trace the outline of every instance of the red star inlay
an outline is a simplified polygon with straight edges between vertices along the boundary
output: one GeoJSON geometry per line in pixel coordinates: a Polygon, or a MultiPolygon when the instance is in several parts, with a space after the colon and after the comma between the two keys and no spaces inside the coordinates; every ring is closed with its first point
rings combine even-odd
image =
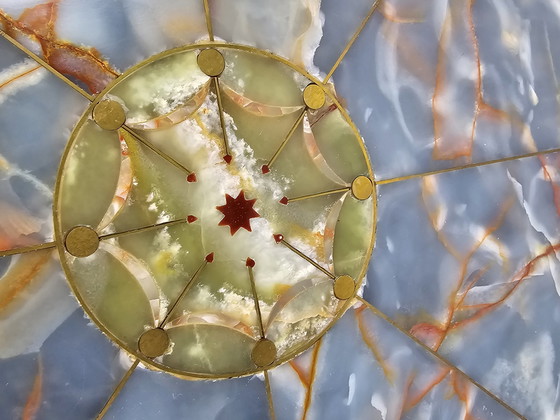
{"type": "Polygon", "coordinates": [[[252,231],[249,219],[259,217],[261,216],[253,209],[256,199],[249,200],[245,199],[244,192],[242,189],[236,198],[231,197],[229,194],[225,194],[226,201],[225,205],[215,207],[224,214],[224,218],[219,222],[219,226],[229,226],[232,237],[241,227],[248,231],[252,231]]]}

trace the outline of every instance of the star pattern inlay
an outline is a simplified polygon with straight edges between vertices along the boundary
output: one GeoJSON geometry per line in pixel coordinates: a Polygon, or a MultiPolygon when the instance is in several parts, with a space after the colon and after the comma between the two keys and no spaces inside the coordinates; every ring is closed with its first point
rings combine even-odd
{"type": "Polygon", "coordinates": [[[242,189],[236,198],[235,198],[225,193],[226,204],[215,208],[224,214],[223,219],[219,222],[218,226],[229,226],[232,237],[240,228],[243,228],[250,232],[252,230],[250,222],[250,219],[260,217],[259,213],[255,211],[253,207],[257,199],[246,200],[243,189],[242,189]]]}

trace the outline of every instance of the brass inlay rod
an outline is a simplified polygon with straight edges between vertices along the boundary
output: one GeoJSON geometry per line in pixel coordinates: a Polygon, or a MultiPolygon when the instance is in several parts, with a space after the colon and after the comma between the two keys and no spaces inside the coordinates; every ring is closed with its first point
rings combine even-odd
{"type": "Polygon", "coordinates": [[[390,183],[400,182],[413,179],[450,172],[479,167],[484,166],[521,159],[556,153],[560,152],[560,148],[556,148],[543,151],[539,151],[526,154],[503,158],[482,162],[469,164],[456,167],[438,170],[415,174],[399,177],[376,181],[376,185],[392,184],[390,183]]]}
{"type": "Polygon", "coordinates": [[[184,297],[195,283],[197,278],[209,262],[205,259],[203,263],[199,267],[191,278],[184,287],[181,293],[169,309],[164,319],[160,323],[159,328],[163,328],[169,320],[172,314],[176,308],[179,303],[184,297]]]}
{"type": "Polygon", "coordinates": [[[436,358],[442,363],[452,369],[460,373],[474,385],[506,409],[508,410],[521,419],[526,420],[526,418],[505,402],[496,396],[486,388],[442,356],[440,354],[429,347],[420,340],[414,336],[407,330],[395,323],[391,318],[360,296],[356,296],[356,299],[365,305],[376,315],[381,318],[402,333],[436,358]]]}
{"type": "Polygon", "coordinates": [[[135,139],[153,152],[160,156],[162,158],[178,168],[184,171],[189,175],[194,173],[188,169],[169,155],[154,146],[149,142],[143,138],[126,125],[123,125],[122,128],[124,130],[129,134],[135,139]]]}
{"type": "Polygon", "coordinates": [[[332,194],[346,192],[350,190],[350,187],[347,187],[343,188],[332,190],[317,193],[305,195],[293,198],[289,198],[288,201],[289,202],[301,201],[304,200],[318,197],[332,194]]]}
{"type": "Polygon", "coordinates": [[[27,48],[22,44],[10,36],[0,29],[0,35],[13,45],[35,61],[47,70],[65,83],[73,89],[91,102],[95,99],[95,96],[88,93],[78,86],[57,70],[40,57],[27,48]]]}
{"type": "Polygon", "coordinates": [[[289,249],[308,262],[324,273],[326,275],[332,279],[335,280],[336,276],[327,270],[312,259],[307,256],[290,244],[283,239],[279,242],[281,243],[289,249]]]}
{"type": "Polygon", "coordinates": [[[144,226],[123,231],[102,235],[98,238],[101,240],[105,240],[109,239],[128,235],[143,232],[165,227],[169,227],[183,223],[187,223],[187,219],[185,218],[180,219],[144,226]]]}
{"type": "Polygon", "coordinates": [[[272,420],[276,420],[276,418],[274,408],[274,404],[272,394],[270,381],[269,377],[268,370],[264,370],[265,383],[266,391],[269,407],[269,412],[271,419],[272,420]]]}
{"type": "Polygon", "coordinates": [[[137,367],[141,359],[136,359],[132,365],[126,373],[118,384],[98,415],[97,414],[96,420],[101,420],[107,413],[109,409],[115,400],[122,390],[132,374],[137,367]]]}
{"type": "Polygon", "coordinates": [[[349,41],[333,66],[323,81],[323,83],[327,83],[342,61],[354,43],[365,27],[371,17],[379,6],[383,0],[376,0],[372,6],[368,13],[359,26],[349,41]]]}
{"type": "Polygon", "coordinates": [[[43,244],[34,245],[26,247],[16,248],[9,250],[0,251],[0,257],[15,255],[20,254],[27,253],[40,250],[55,248],[56,246],[56,242],[41,243],[43,244]]]}
{"type": "Polygon", "coordinates": [[[229,155],[229,146],[225,123],[223,103],[220,88],[219,77],[213,77],[213,81],[216,92],[217,100],[219,111],[220,122],[222,130],[224,144],[226,155],[229,155]]]}
{"type": "Polygon", "coordinates": [[[209,37],[210,41],[214,41],[214,38],[213,29],[210,11],[208,0],[203,0],[205,14],[205,18],[209,37]]]}
{"type": "Polygon", "coordinates": [[[248,272],[250,280],[252,293],[253,295],[254,303],[258,321],[260,330],[261,338],[265,338],[264,328],[260,306],[259,302],[254,278],[253,267],[249,265],[247,265],[248,272]]]}
{"type": "Polygon", "coordinates": [[[266,166],[271,167],[274,163],[289,141],[298,127],[302,122],[304,118],[307,107],[305,107],[296,121],[279,147],[271,158],[266,166]]]}

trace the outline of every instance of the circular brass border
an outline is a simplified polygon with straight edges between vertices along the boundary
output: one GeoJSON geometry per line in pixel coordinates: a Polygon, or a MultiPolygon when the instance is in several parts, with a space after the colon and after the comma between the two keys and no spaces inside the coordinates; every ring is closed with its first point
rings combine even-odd
{"type": "Polygon", "coordinates": [[[184,379],[225,379],[253,375],[271,369],[291,360],[311,347],[325,335],[344,314],[352,304],[367,271],[375,242],[377,227],[377,186],[375,182],[371,162],[364,142],[358,130],[345,110],[331,91],[324,83],[294,63],[269,51],[261,50],[250,46],[232,43],[216,42],[205,42],[197,44],[191,44],[171,49],[155,55],[142,62],[135,65],[109,83],[93,100],[75,126],[63,154],[58,168],[53,200],[53,218],[55,239],[62,266],[71,289],[77,300],[88,316],[104,334],[133,357],[138,359],[147,367],[165,372],[184,379]],[[326,94],[336,106],[344,119],[355,134],[365,159],[369,177],[373,182],[372,207],[372,234],[369,247],[365,254],[366,258],[359,274],[356,278],[356,290],[352,298],[342,302],[337,314],[325,328],[311,340],[276,359],[274,363],[264,369],[259,367],[243,372],[236,372],[213,375],[187,372],[165,366],[141,354],[137,349],[133,349],[109,331],[98,319],[82,298],[77,286],[73,281],[71,272],[66,260],[64,245],[64,237],[59,218],[59,204],[62,173],[69,154],[81,128],[90,117],[94,108],[112,89],[139,69],[163,58],[183,52],[201,50],[205,48],[218,48],[244,51],[275,60],[288,66],[322,88],[326,94]]]}

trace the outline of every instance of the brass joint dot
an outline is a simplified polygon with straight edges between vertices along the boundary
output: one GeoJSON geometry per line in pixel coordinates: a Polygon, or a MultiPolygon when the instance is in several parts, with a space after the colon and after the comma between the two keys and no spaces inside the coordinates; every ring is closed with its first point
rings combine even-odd
{"type": "Polygon", "coordinates": [[[219,51],[214,48],[208,48],[202,50],[199,54],[197,58],[197,62],[199,67],[202,72],[211,77],[216,77],[221,75],[225,68],[225,61],[223,55],[219,51]]]}
{"type": "Polygon", "coordinates": [[[141,335],[138,341],[138,348],[141,353],[145,356],[149,358],[153,358],[161,356],[166,353],[168,349],[170,344],[170,340],[168,334],[164,329],[160,328],[154,328],[146,331],[141,335]]]}
{"type": "Polygon", "coordinates": [[[340,300],[346,300],[350,298],[354,295],[356,285],[354,281],[349,275],[343,275],[336,278],[334,284],[333,288],[335,297],[340,300]]]}
{"type": "Polygon", "coordinates": [[[314,110],[319,109],[323,107],[326,101],[326,97],[325,93],[321,87],[314,83],[311,83],[304,89],[303,94],[303,100],[305,105],[309,108],[314,110]]]}
{"type": "Polygon", "coordinates": [[[369,177],[363,176],[359,176],[354,179],[351,187],[352,193],[355,198],[359,200],[365,200],[369,198],[373,192],[373,184],[369,177]]]}
{"type": "Polygon", "coordinates": [[[99,238],[96,231],[90,227],[86,226],[75,226],[65,235],[64,245],[67,252],[76,257],[80,257],[80,258],[89,256],[96,252],[99,246],[99,238]]]}
{"type": "Polygon", "coordinates": [[[277,350],[275,344],[271,341],[267,339],[263,338],[257,342],[251,353],[251,358],[253,362],[256,366],[260,368],[264,368],[271,365],[276,359],[277,355],[277,350]]]}
{"type": "Polygon", "coordinates": [[[113,100],[103,100],[96,105],[93,110],[93,118],[97,125],[103,129],[113,131],[119,129],[126,121],[126,115],[125,111],[120,103],[113,100]]]}

